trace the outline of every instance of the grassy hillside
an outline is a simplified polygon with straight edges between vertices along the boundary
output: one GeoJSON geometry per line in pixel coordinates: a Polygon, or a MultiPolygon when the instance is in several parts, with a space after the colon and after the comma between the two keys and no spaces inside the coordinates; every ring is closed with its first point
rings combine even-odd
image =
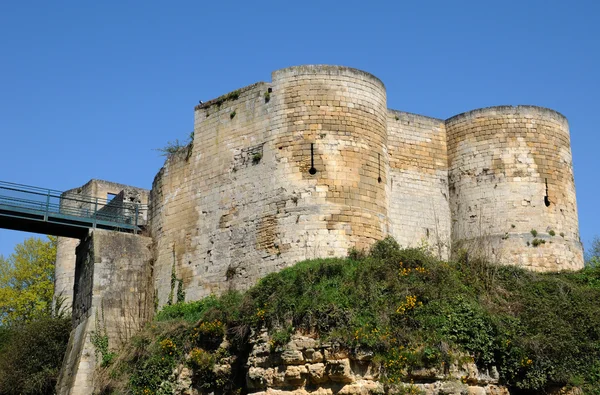
{"type": "Polygon", "coordinates": [[[284,344],[294,331],[317,331],[320,337],[352,349],[358,347],[372,350],[381,366],[384,381],[401,380],[413,368],[439,365],[470,355],[480,367],[497,365],[502,382],[517,392],[540,393],[556,385],[573,385],[583,387],[587,393],[600,393],[600,353],[600,269],[589,268],[576,273],[536,274],[513,267],[501,267],[465,257],[455,262],[441,262],[418,249],[400,249],[393,239],[388,238],[376,244],[367,255],[354,252],[346,259],[327,259],[307,261],[266,277],[257,285],[244,294],[234,292],[196,302],[166,306],[155,319],[105,371],[105,392],[162,393],[171,385],[169,377],[177,364],[184,363],[193,369],[194,383],[208,391],[219,389],[234,391],[243,387],[243,368],[234,366],[231,374],[214,372],[213,366],[221,360],[235,361],[235,357],[247,353],[247,338],[251,331],[266,327],[271,331],[273,347],[284,344]],[[230,342],[219,347],[225,332],[230,342]]]}

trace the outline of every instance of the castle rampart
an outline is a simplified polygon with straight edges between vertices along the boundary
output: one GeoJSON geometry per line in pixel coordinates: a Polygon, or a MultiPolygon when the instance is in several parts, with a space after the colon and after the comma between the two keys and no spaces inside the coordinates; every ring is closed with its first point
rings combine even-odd
{"type": "Polygon", "coordinates": [[[390,234],[403,246],[428,245],[441,257],[448,257],[450,245],[450,230],[451,226],[448,185],[448,167],[445,124],[443,120],[394,110],[388,110],[387,124],[390,165],[390,196],[388,204],[389,208],[390,234]]]}

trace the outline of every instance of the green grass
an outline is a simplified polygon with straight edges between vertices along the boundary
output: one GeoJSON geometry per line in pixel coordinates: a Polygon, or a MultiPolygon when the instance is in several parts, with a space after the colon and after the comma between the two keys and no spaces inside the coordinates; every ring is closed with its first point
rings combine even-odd
{"type": "MultiPolygon", "coordinates": [[[[142,390],[135,377],[146,376],[156,381],[157,373],[147,374],[144,361],[154,361],[161,352],[157,345],[160,339],[173,339],[182,355],[194,348],[208,350],[218,363],[219,355],[237,355],[244,349],[250,329],[269,328],[276,345],[284,344],[294,330],[317,331],[323,339],[335,341],[348,348],[360,347],[371,349],[382,366],[384,380],[403,379],[407,369],[452,362],[468,353],[480,367],[497,365],[503,383],[513,389],[540,392],[557,385],[577,384],[591,393],[600,385],[600,282],[600,268],[587,268],[577,273],[537,274],[514,267],[500,267],[475,259],[460,259],[455,262],[441,262],[418,249],[400,249],[395,241],[389,238],[375,244],[368,255],[353,251],[350,258],[303,261],[281,272],[268,275],[246,293],[228,293],[220,297],[212,296],[201,301],[165,307],[156,317],[156,322],[142,335],[143,353],[133,345],[129,353],[137,358],[122,357],[120,363],[130,367],[116,369],[129,372],[129,386],[134,394],[142,390]],[[227,351],[219,348],[221,330],[220,322],[230,341],[227,351]],[[192,338],[200,330],[200,338],[192,338]]],[[[215,377],[215,382],[241,382],[237,379],[215,377]]],[[[181,358],[162,370],[167,373],[181,358]]],[[[208,354],[203,360],[214,362],[208,354]]]]}

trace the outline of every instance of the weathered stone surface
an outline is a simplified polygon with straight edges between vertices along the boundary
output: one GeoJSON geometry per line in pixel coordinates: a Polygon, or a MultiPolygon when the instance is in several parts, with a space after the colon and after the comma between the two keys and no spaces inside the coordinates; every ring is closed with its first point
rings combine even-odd
{"type": "Polygon", "coordinates": [[[94,371],[96,367],[95,351],[90,339],[90,333],[102,329],[108,337],[110,350],[116,350],[123,344],[146,323],[153,311],[151,264],[151,239],[143,236],[96,229],[78,248],[76,270],[76,291],[72,309],[74,328],[71,333],[67,353],[63,361],[57,387],[57,394],[88,395],[94,391],[94,371]]]}
{"type": "Polygon", "coordinates": [[[345,359],[335,360],[327,360],[326,365],[326,373],[330,379],[335,382],[341,382],[348,383],[354,381],[354,376],[351,368],[349,359],[345,359]]]}
{"type": "Polygon", "coordinates": [[[438,392],[439,395],[468,395],[468,386],[464,384],[457,382],[445,382],[440,385],[438,392]]]}
{"type": "Polygon", "coordinates": [[[328,380],[328,376],[326,375],[325,368],[325,364],[321,363],[316,363],[314,364],[307,364],[308,373],[310,378],[311,383],[316,384],[324,383],[328,380]]]}
{"type": "Polygon", "coordinates": [[[292,336],[289,344],[291,348],[300,350],[313,349],[318,346],[318,342],[314,337],[307,336],[300,334],[296,334],[292,336]]]}
{"type": "Polygon", "coordinates": [[[339,347],[329,347],[324,349],[324,356],[326,360],[338,360],[345,359],[349,358],[350,354],[348,350],[338,348],[339,347]]]}
{"type": "Polygon", "coordinates": [[[314,394],[357,394],[403,393],[402,386],[411,386],[427,395],[450,394],[497,395],[508,395],[506,388],[492,384],[498,382],[497,371],[494,367],[480,373],[473,362],[450,366],[450,374],[444,373],[443,367],[412,370],[409,378],[415,384],[403,384],[387,386],[380,382],[380,367],[372,361],[372,352],[365,350],[349,352],[331,344],[325,344],[314,338],[307,342],[299,341],[301,334],[294,335],[291,341],[280,349],[272,351],[263,346],[271,341],[266,331],[253,335],[250,341],[253,346],[247,364],[248,368],[247,381],[250,390],[263,390],[267,393],[286,395],[299,393],[314,394]],[[297,361],[300,354],[313,356],[317,353],[316,349],[323,350],[323,355],[330,357],[345,357],[338,359],[318,358],[319,362],[300,364],[290,364],[289,361],[297,361]],[[278,387],[282,391],[273,392],[278,387]]]}
{"type": "Polygon", "coordinates": [[[306,366],[302,365],[303,366],[287,366],[285,372],[285,377],[286,383],[293,385],[300,386],[304,385],[306,381],[307,373],[308,375],[308,370],[306,366]]]}
{"type": "Polygon", "coordinates": [[[469,386],[467,390],[468,390],[468,395],[486,395],[486,391],[483,387],[479,387],[469,386]]]}
{"type": "Polygon", "coordinates": [[[380,383],[368,380],[358,380],[350,384],[344,385],[336,394],[343,395],[359,395],[380,394],[384,394],[384,386],[380,383]]]}
{"type": "MultiPolygon", "coordinates": [[[[305,360],[302,351],[295,349],[285,349],[281,354],[281,359],[283,364],[288,365],[295,365],[304,364],[305,360]]],[[[289,346],[292,347],[292,345],[289,346]]]]}
{"type": "Polygon", "coordinates": [[[572,270],[582,268],[582,247],[580,242],[568,124],[564,116],[552,110],[531,106],[501,106],[475,110],[452,117],[445,122],[448,143],[449,183],[453,244],[462,246],[475,254],[500,262],[539,271],[572,270]],[[535,239],[545,242],[535,247],[535,239]]]}
{"type": "Polygon", "coordinates": [[[181,395],[198,395],[198,391],[192,387],[192,374],[191,370],[186,367],[182,366],[177,375],[177,379],[176,384],[174,389],[176,394],[181,395]]]}
{"type": "MultiPolygon", "coordinates": [[[[114,195],[120,199],[127,198],[127,202],[138,203],[144,205],[148,204],[148,190],[102,180],[93,179],[84,185],[64,192],[61,196],[60,208],[64,210],[72,209],[92,212],[97,209],[103,210],[109,195],[114,195]],[[88,198],[98,198],[97,202],[88,198]]],[[[55,290],[53,302],[56,303],[57,298],[61,298],[61,308],[66,312],[70,312],[74,296],[73,292],[75,279],[76,249],[80,242],[78,239],[58,237],[57,242],[57,254],[55,268],[55,290]]],[[[139,219],[139,224],[145,224],[147,220],[147,211],[141,210],[141,215],[139,219]]]]}
{"type": "Polygon", "coordinates": [[[322,362],[324,359],[322,352],[309,348],[304,351],[304,355],[305,355],[307,361],[311,363],[322,362]]]}

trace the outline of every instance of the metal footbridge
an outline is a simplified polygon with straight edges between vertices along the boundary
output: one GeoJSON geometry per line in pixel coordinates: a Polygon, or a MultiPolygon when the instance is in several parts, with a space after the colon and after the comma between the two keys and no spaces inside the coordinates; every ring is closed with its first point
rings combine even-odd
{"type": "Polygon", "coordinates": [[[147,206],[137,203],[125,201],[122,194],[116,196],[111,200],[79,194],[71,191],[65,192],[0,181],[0,228],[83,239],[88,233],[89,229],[104,229],[124,232],[137,233],[144,227],[147,217],[147,206]]]}

